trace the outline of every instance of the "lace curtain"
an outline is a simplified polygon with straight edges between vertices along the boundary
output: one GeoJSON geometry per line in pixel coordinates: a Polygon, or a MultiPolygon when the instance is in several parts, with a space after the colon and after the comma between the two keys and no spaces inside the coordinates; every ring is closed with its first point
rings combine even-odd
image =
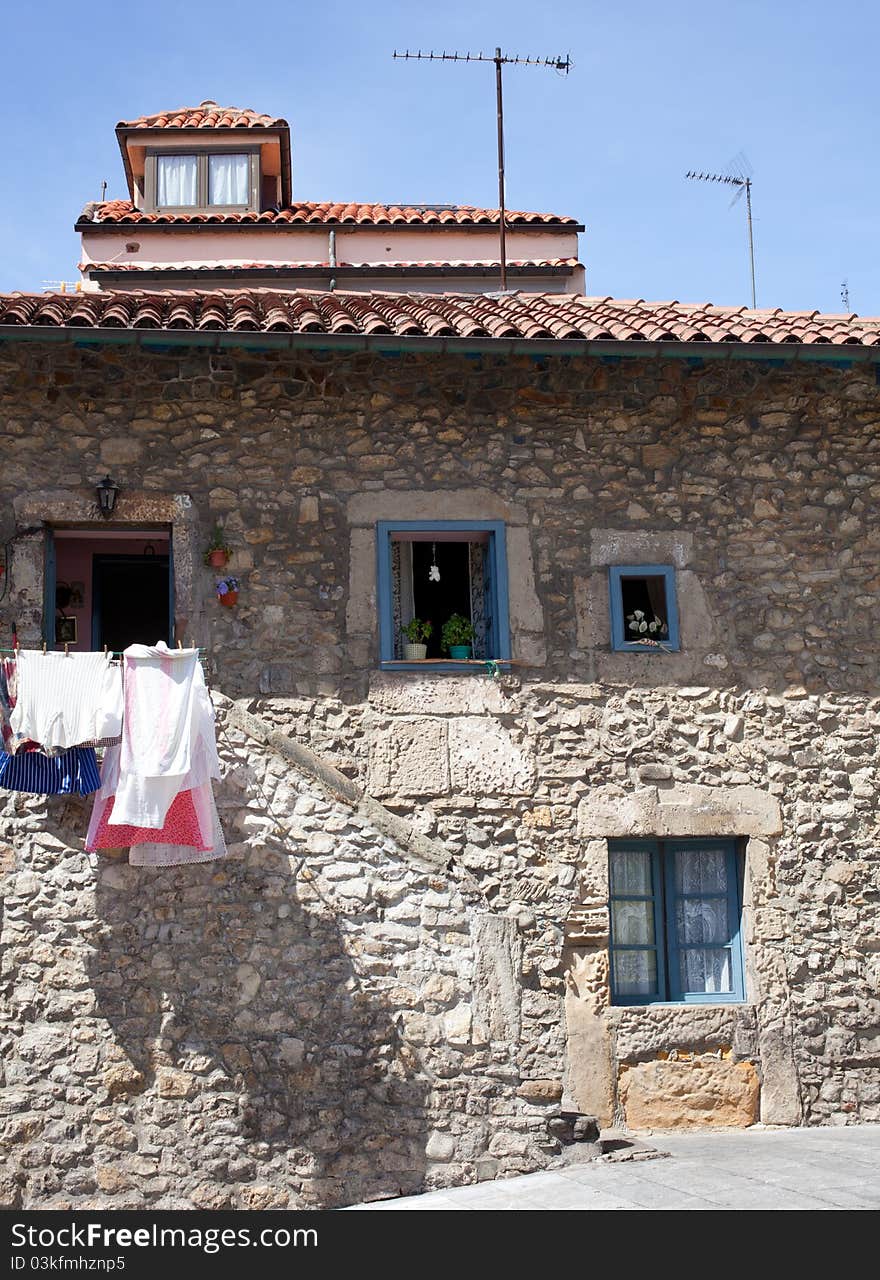
{"type": "Polygon", "coordinates": [[[679,957],[682,989],[689,992],[719,993],[732,991],[731,955],[725,944],[729,943],[727,858],[724,849],[701,848],[697,850],[677,850],[675,854],[676,893],[703,897],[678,897],[676,904],[676,935],[681,951],[679,957]]]}
{"type": "Polygon", "coordinates": [[[193,155],[157,156],[157,206],[162,207],[171,207],[197,205],[198,200],[198,164],[197,157],[193,155]]]}

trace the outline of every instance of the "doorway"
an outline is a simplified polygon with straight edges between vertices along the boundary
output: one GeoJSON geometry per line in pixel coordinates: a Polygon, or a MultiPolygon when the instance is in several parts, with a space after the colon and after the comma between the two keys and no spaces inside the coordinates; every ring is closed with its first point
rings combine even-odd
{"type": "Polygon", "coordinates": [[[105,648],[118,653],[134,643],[153,645],[160,640],[171,641],[171,628],[169,592],[169,557],[157,555],[94,554],[92,562],[92,648],[98,650],[105,648]]]}
{"type": "Polygon", "coordinates": [[[167,528],[93,529],[55,527],[47,530],[45,586],[44,636],[48,645],[57,649],[66,645],[74,651],[107,649],[118,653],[132,643],[156,644],[160,640],[173,643],[174,590],[170,532],[167,528]]]}

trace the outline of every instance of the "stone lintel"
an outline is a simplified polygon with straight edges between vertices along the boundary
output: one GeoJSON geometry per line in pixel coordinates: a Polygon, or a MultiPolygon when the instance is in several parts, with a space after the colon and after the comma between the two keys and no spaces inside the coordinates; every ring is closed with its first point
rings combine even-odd
{"type": "Polygon", "coordinates": [[[766,836],[782,834],[781,806],[775,797],[754,786],[710,787],[689,784],[680,784],[668,789],[642,788],[627,792],[613,785],[593,789],[578,805],[578,832],[586,838],[766,836]]]}

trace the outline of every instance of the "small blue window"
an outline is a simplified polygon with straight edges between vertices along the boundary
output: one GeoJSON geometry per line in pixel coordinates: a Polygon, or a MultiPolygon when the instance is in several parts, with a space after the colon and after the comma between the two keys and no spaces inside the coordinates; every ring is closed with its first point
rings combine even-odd
{"type": "Polygon", "coordinates": [[[418,670],[426,662],[431,670],[485,669],[485,664],[510,662],[506,544],[504,523],[495,521],[391,521],[377,523],[379,647],[381,665],[418,670]],[[425,650],[414,657],[413,638],[405,630],[414,619],[431,627],[417,637],[425,650]],[[456,618],[461,634],[454,650],[444,639],[444,625],[456,618]]]}
{"type": "Polygon", "coordinates": [[[675,586],[675,571],[672,566],[656,565],[611,566],[609,572],[612,650],[617,651],[651,652],[660,649],[675,651],[680,649],[679,625],[675,586]]]}
{"type": "Polygon", "coordinates": [[[662,1002],[705,1003],[731,1003],[745,1000],[741,935],[741,863],[734,840],[609,841],[611,986],[613,1004],[644,1004],[662,1002]]]}

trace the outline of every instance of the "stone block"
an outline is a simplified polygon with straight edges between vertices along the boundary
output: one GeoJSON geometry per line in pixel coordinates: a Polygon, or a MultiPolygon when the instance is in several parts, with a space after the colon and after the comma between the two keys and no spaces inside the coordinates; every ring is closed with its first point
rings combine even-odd
{"type": "Polygon", "coordinates": [[[627,1127],[634,1130],[748,1127],[758,1120],[760,1081],[754,1064],[748,1061],[736,1062],[714,1054],[686,1059],[671,1059],[625,1065],[619,1071],[618,1094],[627,1127]]]}
{"type": "Polygon", "coordinates": [[[509,565],[513,566],[513,570],[509,575],[509,617],[512,632],[516,635],[522,632],[527,632],[543,634],[544,628],[543,608],[535,587],[534,569],[530,530],[528,526],[511,526],[506,531],[507,556],[509,565]]]}
{"type": "Polygon", "coordinates": [[[129,1061],[109,1063],[103,1070],[103,1082],[111,1096],[118,1096],[142,1091],[145,1084],[145,1079],[142,1073],[129,1061]]]}
{"type": "Polygon", "coordinates": [[[290,1193],[282,1188],[263,1184],[242,1187],[239,1192],[240,1208],[249,1211],[281,1210],[287,1209],[290,1203],[290,1193]]]}
{"type": "Polygon", "coordinates": [[[475,917],[472,927],[474,951],[473,1008],[473,1043],[478,1044],[497,1042],[514,1043],[519,1039],[521,1023],[521,958],[522,946],[515,919],[480,913],[475,917]]]}
{"type": "Polygon", "coordinates": [[[510,732],[504,725],[485,717],[462,716],[449,723],[449,765],[452,788],[457,792],[469,795],[530,793],[534,790],[536,781],[535,761],[525,747],[515,742],[510,732]]]}
{"type": "Polygon", "coordinates": [[[682,783],[667,789],[645,788],[627,792],[614,785],[594,789],[580,802],[578,810],[578,829],[581,835],[591,837],[620,838],[630,836],[761,836],[782,834],[781,809],[777,798],[754,786],[710,787],[682,783]]]}
{"type": "Polygon", "coordinates": [[[755,1012],[753,1007],[745,1005],[699,1005],[670,1004],[628,1008],[624,1006],[611,1007],[606,1013],[613,1030],[615,1047],[619,1060],[623,1061],[675,1051],[721,1053],[735,1043],[754,1043],[755,1012]]]}
{"type": "Polygon", "coordinates": [[[456,1147],[455,1139],[451,1134],[437,1131],[431,1133],[426,1144],[425,1154],[429,1161],[448,1162],[454,1158],[456,1147]]]}
{"type": "Polygon", "coordinates": [[[510,656],[523,666],[535,668],[545,666],[547,659],[547,651],[546,642],[543,634],[521,631],[514,631],[512,635],[511,652],[510,656]]]}
{"type": "Polygon", "coordinates": [[[303,1041],[294,1037],[282,1037],[280,1043],[279,1050],[282,1060],[289,1068],[299,1068],[302,1064],[305,1052],[305,1045],[303,1041]]]}
{"type": "Polygon", "coordinates": [[[415,673],[397,674],[390,672],[373,673],[370,681],[369,704],[373,711],[394,715],[497,715],[510,710],[511,703],[497,682],[486,676],[419,675],[415,673]]]}
{"type": "Polygon", "coordinates": [[[423,716],[410,718],[398,717],[384,730],[372,733],[371,742],[368,790],[372,795],[431,796],[446,794],[450,789],[450,767],[447,723],[441,720],[423,716]]]}
{"type": "Polygon", "coordinates": [[[349,562],[349,593],[346,612],[346,629],[348,634],[373,635],[377,630],[376,565],[376,538],[374,529],[352,529],[349,562]]]}
{"type": "Polygon", "coordinates": [[[433,520],[439,517],[445,520],[503,520],[509,525],[525,525],[528,518],[526,509],[521,505],[511,502],[496,491],[484,488],[470,488],[435,490],[423,489],[363,491],[356,494],[347,501],[347,520],[351,526],[372,525],[379,520],[433,520]]]}
{"type": "Polygon", "coordinates": [[[590,539],[590,563],[594,566],[607,566],[617,564],[647,564],[670,563],[683,570],[691,561],[693,553],[693,534],[677,531],[647,531],[592,529],[590,539]]]}
{"type": "Polygon", "coordinates": [[[163,1068],[157,1072],[156,1080],[159,1096],[168,1099],[182,1099],[190,1097],[196,1092],[197,1082],[191,1074],[172,1068],[163,1068]]]}
{"type": "Polygon", "coordinates": [[[614,1121],[614,1083],[612,1045],[606,1020],[594,1001],[583,999],[574,983],[566,983],[565,1003],[566,1033],[564,1091],[563,1109],[595,1116],[600,1126],[607,1127],[614,1121]]]}
{"type": "Polygon", "coordinates": [[[528,1102],[535,1104],[546,1104],[559,1102],[564,1094],[561,1081],[550,1079],[531,1079],[523,1082],[517,1090],[518,1096],[528,1102]]]}

